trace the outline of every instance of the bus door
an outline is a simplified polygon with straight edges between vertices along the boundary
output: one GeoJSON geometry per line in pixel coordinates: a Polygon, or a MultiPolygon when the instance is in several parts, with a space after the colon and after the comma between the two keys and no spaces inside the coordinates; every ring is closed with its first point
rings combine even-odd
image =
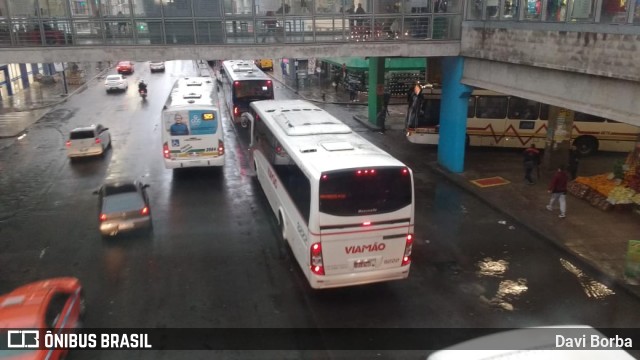
{"type": "Polygon", "coordinates": [[[322,248],[323,262],[326,275],[332,275],[388,269],[402,266],[411,225],[412,184],[410,171],[403,167],[390,167],[392,168],[354,169],[334,171],[323,173],[319,188],[319,220],[322,248]]]}
{"type": "Polygon", "coordinates": [[[467,129],[470,145],[483,146],[503,146],[507,128],[506,123],[507,108],[508,100],[507,96],[490,96],[480,95],[476,97],[476,106],[475,117],[468,119],[467,129]]]}
{"type": "Polygon", "coordinates": [[[546,134],[545,124],[539,120],[540,110],[540,103],[534,101],[516,97],[510,97],[508,104],[506,131],[503,146],[516,148],[523,147],[528,147],[533,143],[538,143],[545,140],[546,134]]]}

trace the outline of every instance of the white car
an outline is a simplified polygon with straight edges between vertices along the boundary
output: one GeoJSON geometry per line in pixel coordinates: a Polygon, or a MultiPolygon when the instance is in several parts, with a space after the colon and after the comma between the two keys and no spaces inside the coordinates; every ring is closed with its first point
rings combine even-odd
{"type": "Polygon", "coordinates": [[[165,70],[165,66],[164,61],[150,61],[150,69],[151,73],[158,71],[164,72],[165,70]]]}
{"type": "Polygon", "coordinates": [[[105,81],[105,86],[107,94],[108,93],[113,90],[126,91],[128,88],[128,80],[122,75],[117,74],[119,75],[108,75],[105,81]]]}
{"type": "Polygon", "coordinates": [[[99,124],[94,124],[89,126],[76,128],[71,131],[68,141],[66,142],[67,154],[69,158],[89,156],[103,155],[105,151],[111,144],[111,137],[109,131],[109,129],[99,124]]]}

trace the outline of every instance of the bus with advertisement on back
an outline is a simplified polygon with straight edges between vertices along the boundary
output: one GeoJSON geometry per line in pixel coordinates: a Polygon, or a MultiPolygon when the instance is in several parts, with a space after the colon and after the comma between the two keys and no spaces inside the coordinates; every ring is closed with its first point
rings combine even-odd
{"type": "Polygon", "coordinates": [[[227,60],[222,63],[221,71],[225,100],[234,123],[240,124],[244,127],[248,126],[241,114],[251,111],[249,106],[252,101],[269,100],[274,99],[273,82],[269,76],[267,75],[256,66],[253,60],[227,60]]]}
{"type": "MultiPolygon", "coordinates": [[[[530,100],[482,89],[474,89],[468,101],[467,116],[467,145],[472,146],[488,146],[518,148],[525,148],[535,143],[540,149],[545,147],[549,114],[549,105],[530,100]]],[[[640,131],[639,127],[575,111],[571,139],[579,154],[584,156],[592,154],[599,150],[608,151],[628,152],[634,149],[640,131]]],[[[424,98],[421,116],[415,124],[406,124],[406,136],[409,142],[421,144],[439,144],[441,89],[436,88],[423,90],[424,98]]]]}
{"type": "Polygon", "coordinates": [[[271,101],[251,102],[253,113],[248,116],[250,121],[252,162],[258,179],[277,220],[280,234],[288,244],[312,288],[332,288],[408,278],[414,235],[414,183],[411,169],[401,162],[360,136],[339,120],[311,103],[300,100],[271,101]]]}
{"type": "Polygon", "coordinates": [[[194,167],[224,166],[225,155],[224,134],[214,82],[211,77],[185,77],[176,80],[163,108],[161,114],[161,125],[162,151],[166,169],[194,167]]]}

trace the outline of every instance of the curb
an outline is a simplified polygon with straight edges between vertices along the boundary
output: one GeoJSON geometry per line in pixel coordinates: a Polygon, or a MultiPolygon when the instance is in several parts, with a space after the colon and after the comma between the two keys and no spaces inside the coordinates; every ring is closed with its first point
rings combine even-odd
{"type": "Polygon", "coordinates": [[[500,213],[505,217],[518,224],[534,235],[545,240],[552,245],[565,252],[588,269],[588,271],[594,274],[599,274],[600,279],[605,279],[604,284],[614,284],[629,294],[640,299],[640,295],[632,285],[628,284],[621,279],[610,275],[603,271],[594,263],[590,260],[582,257],[570,249],[561,241],[555,238],[549,236],[543,233],[535,227],[530,225],[518,216],[508,213],[490,199],[482,195],[478,192],[469,184],[453,174],[435,162],[430,162],[426,164],[432,171],[444,177],[466,191],[486,204],[494,210],[500,213]]]}

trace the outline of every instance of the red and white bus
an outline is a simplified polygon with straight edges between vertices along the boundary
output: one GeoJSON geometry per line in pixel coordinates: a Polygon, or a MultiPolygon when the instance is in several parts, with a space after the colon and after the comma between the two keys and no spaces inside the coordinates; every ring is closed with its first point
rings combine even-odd
{"type": "Polygon", "coordinates": [[[252,159],[258,179],[277,219],[282,236],[287,242],[312,288],[332,288],[408,278],[414,234],[414,187],[412,171],[404,164],[351,130],[348,126],[327,112],[308,102],[299,100],[271,101],[251,102],[254,116],[250,115],[252,159]]]}

